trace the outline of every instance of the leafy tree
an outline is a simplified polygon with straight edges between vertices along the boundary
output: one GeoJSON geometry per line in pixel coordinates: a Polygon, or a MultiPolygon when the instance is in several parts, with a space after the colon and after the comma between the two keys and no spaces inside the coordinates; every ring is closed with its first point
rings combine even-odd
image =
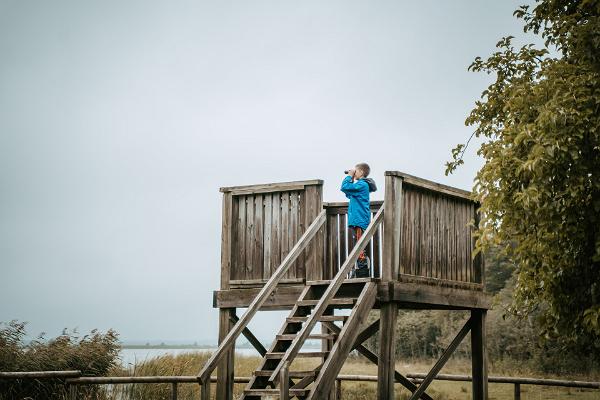
{"type": "MultiPolygon", "coordinates": [[[[531,44],[515,49],[510,36],[498,41],[496,52],[486,59],[476,58],[468,69],[495,75],[495,81],[486,89],[466,120],[466,124],[475,127],[474,136],[484,138],[478,152],[486,162],[475,178],[474,194],[481,203],[481,218],[478,248],[485,249],[494,244],[504,244],[504,250],[517,264],[517,279],[511,312],[523,317],[539,310],[543,337],[560,339],[561,343],[600,354],[600,0],[545,0],[536,2],[535,7],[521,6],[514,14],[524,21],[524,31],[540,35],[546,42],[541,49],[531,44]]],[[[447,164],[447,173],[451,173],[462,161],[465,145],[458,145],[452,152],[453,160],[447,164]]]]}

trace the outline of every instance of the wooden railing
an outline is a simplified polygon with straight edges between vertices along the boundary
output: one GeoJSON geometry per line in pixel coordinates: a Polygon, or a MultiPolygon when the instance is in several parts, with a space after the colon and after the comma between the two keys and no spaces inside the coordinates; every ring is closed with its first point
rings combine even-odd
{"type": "MultiPolygon", "coordinates": [[[[253,285],[259,286],[265,283],[273,274],[309,225],[322,210],[322,180],[310,180],[245,186],[227,187],[219,189],[223,192],[222,243],[222,263],[221,284],[222,288],[253,285]]],[[[322,279],[323,267],[323,240],[317,240],[299,255],[286,272],[285,279],[292,282],[308,279],[322,279]]]]}
{"type": "MultiPolygon", "coordinates": [[[[314,180],[223,188],[223,227],[221,277],[221,290],[264,285],[310,223],[323,208],[327,211],[326,225],[317,233],[317,238],[297,258],[286,273],[281,282],[296,284],[309,280],[332,279],[344,263],[355,244],[347,222],[348,202],[322,203],[322,181],[314,180]]],[[[385,190],[389,213],[383,225],[377,228],[365,249],[371,261],[371,276],[385,280],[416,281],[437,284],[460,284],[469,289],[483,289],[484,269],[481,254],[473,258],[475,242],[474,230],[478,222],[478,203],[471,199],[471,193],[399,172],[386,172],[385,190]],[[383,243],[383,230],[389,228],[387,244],[383,243]],[[383,257],[387,251],[392,258],[383,257]],[[384,269],[388,269],[389,275],[384,275],[384,269]]],[[[370,208],[373,215],[378,211],[383,201],[373,201],[370,208]]]]}
{"type": "Polygon", "coordinates": [[[390,243],[385,244],[386,248],[391,254],[391,276],[403,281],[415,278],[436,283],[453,282],[466,283],[469,288],[481,287],[484,280],[484,270],[481,255],[473,256],[475,242],[474,229],[478,222],[478,203],[472,200],[470,192],[439,184],[396,171],[387,171],[386,176],[386,195],[385,199],[388,210],[384,228],[389,231],[390,243]]]}
{"type": "MultiPolygon", "coordinates": [[[[197,376],[201,382],[206,382],[212,372],[227,353],[233,349],[235,341],[244,330],[252,318],[274,291],[279,283],[302,252],[323,226],[326,218],[326,211],[322,210],[295,244],[291,250],[285,257],[278,268],[273,273],[270,278],[262,288],[258,295],[254,299],[245,312],[239,319],[220,343],[218,348],[211,356],[197,376]]],[[[209,385],[203,385],[202,392],[202,399],[210,399],[210,394],[206,393],[209,389],[209,385]]]]}
{"type": "MultiPolygon", "coordinates": [[[[178,384],[200,384],[197,376],[135,376],[113,377],[83,377],[80,371],[42,371],[20,372],[0,372],[0,380],[22,379],[61,379],[68,388],[69,400],[77,400],[77,387],[83,385],[111,385],[134,384],[159,384],[170,383],[172,388],[171,395],[171,400],[178,400],[178,384]]],[[[521,385],[531,385],[551,387],[559,387],[600,390],[600,382],[516,377],[490,376],[488,382],[493,383],[514,385],[514,400],[521,400],[521,385]]],[[[343,381],[352,382],[377,382],[377,376],[367,375],[353,375],[341,374],[336,377],[334,399],[342,399],[341,392],[343,381]]],[[[472,380],[472,376],[464,375],[439,374],[433,379],[438,380],[468,382],[472,380]]],[[[409,373],[405,375],[413,383],[420,384],[427,375],[422,373],[409,373]]],[[[250,377],[235,377],[234,382],[240,384],[246,384],[250,381],[250,377]]],[[[212,376],[207,384],[216,382],[217,378],[212,376]]]]}
{"type": "MultiPolygon", "coordinates": [[[[326,279],[330,279],[334,276],[344,263],[356,243],[353,239],[352,231],[348,227],[348,202],[332,202],[322,204],[327,211],[327,220],[325,238],[325,257],[326,279]]],[[[382,260],[381,256],[382,248],[382,226],[379,226],[375,232],[372,239],[366,246],[365,251],[371,262],[371,276],[377,278],[381,277],[381,270],[382,260]]],[[[383,203],[383,201],[371,201],[371,212],[373,218],[383,203]]]]}

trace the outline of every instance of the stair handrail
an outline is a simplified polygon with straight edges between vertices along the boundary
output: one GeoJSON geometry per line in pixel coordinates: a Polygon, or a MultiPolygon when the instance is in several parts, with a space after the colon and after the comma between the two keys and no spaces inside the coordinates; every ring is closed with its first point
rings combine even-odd
{"type": "Polygon", "coordinates": [[[286,361],[292,360],[296,357],[305,341],[314,327],[317,321],[323,314],[329,303],[345,280],[350,269],[358,259],[360,252],[364,249],[375,233],[377,228],[382,221],[385,204],[382,204],[379,210],[369,225],[348,256],[348,257],[326,289],[323,295],[313,310],[313,311],[279,362],[268,381],[274,381],[278,378],[281,368],[286,361]]]}
{"type": "Polygon", "coordinates": [[[247,326],[249,322],[276,288],[278,284],[292,264],[306,247],[323,225],[326,219],[326,211],[324,208],[320,213],[313,221],[293,247],[270,278],[265,284],[250,304],[245,312],[239,319],[225,337],[216,350],[207,361],[197,376],[201,382],[205,382],[210,379],[210,375],[224,356],[232,347],[239,336],[247,326]]]}

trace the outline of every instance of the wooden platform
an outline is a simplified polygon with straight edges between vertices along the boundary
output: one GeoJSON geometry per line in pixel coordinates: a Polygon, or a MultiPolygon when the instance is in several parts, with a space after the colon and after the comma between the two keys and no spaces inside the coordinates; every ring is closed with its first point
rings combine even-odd
{"type": "MultiPolygon", "coordinates": [[[[481,290],[477,290],[414,282],[394,282],[388,283],[382,282],[378,279],[372,279],[378,283],[375,308],[379,308],[379,304],[383,302],[397,302],[400,308],[419,309],[453,309],[458,310],[481,309],[491,309],[491,295],[481,290]]],[[[213,308],[247,308],[252,301],[260,291],[260,287],[251,287],[213,291],[213,308]]],[[[262,310],[290,310],[296,303],[306,284],[285,284],[279,286],[260,309],[262,310]]],[[[329,284],[329,280],[306,282],[307,285],[319,283],[324,285],[329,284]]]]}

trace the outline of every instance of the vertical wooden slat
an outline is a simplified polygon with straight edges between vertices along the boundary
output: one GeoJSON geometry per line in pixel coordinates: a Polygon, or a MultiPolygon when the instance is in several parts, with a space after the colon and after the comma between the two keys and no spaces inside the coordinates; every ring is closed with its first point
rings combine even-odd
{"type": "MultiPolygon", "coordinates": [[[[289,192],[281,192],[281,223],[280,234],[281,232],[280,241],[281,259],[283,260],[288,253],[290,248],[290,233],[289,210],[289,192]]],[[[293,264],[288,270],[286,274],[286,278],[295,277],[295,272],[293,264]]]]}
{"type": "MultiPolygon", "coordinates": [[[[306,229],[309,225],[306,224],[306,197],[305,190],[299,191],[298,200],[298,225],[299,237],[304,233],[306,229]]],[[[297,277],[300,278],[306,279],[306,250],[298,256],[297,263],[298,267],[296,273],[297,277]]]]}
{"type": "Polygon", "coordinates": [[[271,240],[271,276],[273,273],[280,264],[281,260],[281,246],[280,242],[281,230],[281,192],[276,192],[272,194],[272,201],[271,240]]]}
{"type": "Polygon", "coordinates": [[[246,235],[245,239],[246,257],[245,272],[246,270],[246,279],[256,279],[254,275],[254,250],[255,246],[254,211],[255,210],[254,203],[254,195],[247,195],[246,216],[246,235]]]}
{"type": "MultiPolygon", "coordinates": [[[[290,212],[289,216],[290,224],[290,238],[289,243],[290,249],[296,243],[299,237],[298,230],[298,217],[299,211],[298,192],[293,191],[289,193],[290,205],[290,212]]],[[[296,259],[291,269],[295,278],[303,276],[305,274],[298,272],[301,266],[296,259]]]]}
{"type": "Polygon", "coordinates": [[[236,251],[233,251],[233,244],[235,228],[235,219],[237,212],[234,213],[234,203],[232,193],[223,193],[222,220],[221,247],[221,289],[225,286],[229,288],[229,282],[234,274],[235,264],[235,255],[236,251]]]}
{"type": "Polygon", "coordinates": [[[271,275],[271,246],[272,224],[272,194],[266,194],[264,197],[264,213],[263,217],[264,221],[263,237],[264,235],[263,244],[263,279],[268,279],[271,275]]]}
{"type": "MultiPolygon", "coordinates": [[[[316,279],[323,279],[325,260],[325,250],[324,246],[325,236],[325,228],[326,227],[322,226],[317,234],[314,239],[316,243],[315,247],[316,249],[316,270],[318,273],[316,279]]],[[[323,188],[322,185],[315,185],[316,195],[314,199],[315,203],[315,214],[313,220],[323,209],[322,192],[323,188]]]]}
{"type": "Polygon", "coordinates": [[[324,275],[324,279],[331,279],[335,274],[337,270],[337,258],[338,254],[337,242],[338,238],[337,225],[337,215],[333,214],[328,214],[327,217],[326,248],[327,255],[326,270],[326,274],[324,275]]]}
{"type": "Polygon", "coordinates": [[[340,267],[344,263],[347,257],[347,248],[348,250],[347,241],[347,214],[339,214],[339,225],[340,247],[340,267]]]}
{"type": "Polygon", "coordinates": [[[264,242],[263,233],[263,195],[256,194],[254,204],[255,208],[254,215],[254,246],[253,269],[253,279],[261,279],[263,275],[263,240],[264,242]]]}
{"type": "Polygon", "coordinates": [[[373,276],[379,279],[381,270],[380,269],[380,261],[381,263],[380,254],[380,244],[381,230],[381,226],[379,226],[373,238],[373,256],[372,260],[373,270],[373,276]]]}
{"type": "Polygon", "coordinates": [[[236,279],[246,279],[246,246],[245,242],[246,232],[246,196],[235,196],[238,197],[238,208],[237,231],[237,241],[236,245],[238,254],[237,263],[236,267],[237,269],[236,279]]]}
{"type": "MultiPolygon", "coordinates": [[[[324,248],[324,228],[322,227],[316,235],[311,243],[307,248],[305,253],[306,261],[306,280],[318,280],[322,278],[323,274],[324,248]]],[[[322,210],[322,185],[310,185],[305,188],[305,205],[306,215],[305,220],[307,225],[311,223],[322,210]]]]}

